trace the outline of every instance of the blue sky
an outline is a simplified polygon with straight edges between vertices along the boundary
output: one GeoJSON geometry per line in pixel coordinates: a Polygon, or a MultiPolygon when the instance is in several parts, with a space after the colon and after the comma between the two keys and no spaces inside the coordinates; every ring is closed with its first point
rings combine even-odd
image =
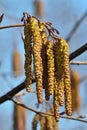
{"type": "MultiPolygon", "coordinates": [[[[44,8],[44,11],[42,20],[52,22],[55,27],[59,30],[61,36],[65,38],[66,38],[72,28],[77,20],[87,11],[87,0],[81,1],[83,0],[42,0],[44,8]]],[[[15,42],[18,44],[17,48],[20,52],[22,56],[23,62],[24,65],[24,50],[23,43],[21,39],[21,32],[23,32],[23,28],[14,28],[12,29],[0,30],[0,41],[1,39],[0,48],[0,61],[2,61],[2,65],[0,68],[0,72],[11,72],[12,70],[12,53],[14,45],[14,41],[15,42]]],[[[22,1],[14,0],[4,0],[6,1],[0,0],[0,15],[3,13],[5,13],[4,19],[1,25],[1,26],[19,23],[21,23],[22,12],[27,11],[32,15],[35,15],[34,2],[34,0],[20,0],[22,1]]],[[[70,52],[74,51],[76,49],[86,43],[87,43],[87,18],[86,18],[78,29],[73,36],[69,43],[70,47],[70,52]]],[[[7,126],[9,130],[13,129],[12,128],[12,112],[13,104],[9,102],[6,102],[0,106],[0,127],[2,127],[2,130],[6,130],[7,126]],[[4,121],[6,119],[5,118],[9,118],[8,123],[7,125],[4,121]],[[6,114],[3,116],[2,112],[6,114]]],[[[67,130],[72,130],[75,128],[78,130],[82,129],[86,130],[86,128],[87,124],[75,122],[76,121],[69,121],[69,123],[67,126],[67,121],[69,120],[61,119],[59,125],[60,123],[60,130],[63,130],[65,125],[67,130]],[[79,125],[79,129],[78,127],[79,125]]],[[[3,78],[3,77],[0,76],[0,81],[1,85],[0,90],[0,96],[4,94],[8,91],[12,89],[3,78]]],[[[82,104],[82,108],[85,103],[85,99],[86,95],[84,95],[85,89],[86,91],[85,87],[87,84],[86,80],[85,82],[80,85],[80,89],[82,104]]],[[[81,76],[83,76],[87,74],[87,66],[70,66],[75,69],[79,72],[81,76]]],[[[12,87],[14,87],[25,79],[25,78],[24,74],[23,76],[17,79],[13,78],[8,76],[8,78],[13,85],[12,87]]],[[[30,106],[34,107],[34,103],[37,101],[33,101],[33,104],[30,104],[27,100],[26,102],[27,97],[29,101],[31,99],[36,95],[27,95],[24,97],[24,101],[30,106]]],[[[87,61],[87,54],[85,53],[83,54],[74,60],[83,60],[87,61]]],[[[32,120],[32,114],[33,113],[29,112],[28,113],[29,123],[30,121],[30,117],[32,120]]],[[[83,112],[81,108],[81,113],[83,114],[87,113],[87,111],[84,112],[84,110],[86,110],[85,106],[83,110],[83,112]]],[[[28,124],[27,126],[27,130],[28,130],[29,127],[31,127],[30,122],[28,127],[28,124]]],[[[87,108],[87,103],[86,106],[87,108]]]]}

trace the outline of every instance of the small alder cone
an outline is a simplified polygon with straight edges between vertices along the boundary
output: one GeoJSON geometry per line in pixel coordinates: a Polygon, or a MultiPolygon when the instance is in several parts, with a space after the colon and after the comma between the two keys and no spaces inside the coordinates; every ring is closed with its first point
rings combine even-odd
{"type": "Polygon", "coordinates": [[[80,79],[81,79],[79,74],[74,70],[71,70],[71,86],[72,90],[71,88],[72,92],[72,108],[73,112],[77,112],[78,116],[79,115],[80,101],[79,89],[80,79]]]}
{"type": "Polygon", "coordinates": [[[23,71],[22,66],[22,60],[20,52],[18,50],[14,49],[13,54],[13,68],[14,76],[16,76],[16,77],[21,75],[23,71]]]}
{"type": "Polygon", "coordinates": [[[51,41],[47,41],[46,48],[47,60],[47,64],[48,78],[48,91],[49,95],[53,94],[54,88],[54,58],[53,47],[53,43],[51,41]]]}
{"type": "Polygon", "coordinates": [[[43,5],[42,0],[36,0],[35,2],[35,6],[36,16],[39,16],[37,17],[41,18],[43,14],[43,5]]]}
{"type": "Polygon", "coordinates": [[[39,27],[38,22],[35,18],[31,17],[29,20],[30,22],[31,30],[33,38],[33,42],[34,42],[33,46],[33,50],[34,62],[34,69],[36,81],[36,85],[37,97],[39,103],[42,103],[43,101],[42,92],[43,88],[42,83],[43,82],[42,79],[43,70],[42,59],[41,55],[42,45],[42,40],[40,32],[40,28],[39,27]]]}
{"type": "Polygon", "coordinates": [[[26,90],[29,91],[30,91],[30,87],[32,83],[32,51],[31,38],[31,33],[30,24],[29,23],[25,25],[24,30],[25,40],[24,41],[25,55],[25,67],[24,65],[25,69],[26,81],[26,90]]]}
{"type": "Polygon", "coordinates": [[[40,118],[40,115],[36,114],[33,119],[32,124],[32,130],[37,130],[37,126],[39,122],[40,118]]]}
{"type": "Polygon", "coordinates": [[[63,61],[64,59],[63,63],[64,77],[64,88],[65,94],[64,92],[65,96],[65,102],[66,114],[70,116],[72,115],[72,102],[71,89],[71,85],[70,74],[69,59],[69,46],[66,41],[62,38],[59,40],[59,43],[62,48],[62,50],[61,50],[63,54],[63,61]]]}

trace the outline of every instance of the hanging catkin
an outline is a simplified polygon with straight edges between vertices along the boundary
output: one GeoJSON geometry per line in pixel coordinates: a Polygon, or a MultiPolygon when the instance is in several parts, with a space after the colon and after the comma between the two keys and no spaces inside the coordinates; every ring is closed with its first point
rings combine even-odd
{"type": "Polygon", "coordinates": [[[54,88],[54,58],[53,47],[53,43],[51,41],[47,41],[46,48],[47,60],[47,64],[48,78],[48,92],[50,95],[53,94],[54,88]]]}
{"type": "Polygon", "coordinates": [[[80,98],[79,89],[80,79],[81,79],[79,74],[74,70],[71,70],[71,86],[72,90],[71,88],[72,92],[72,108],[73,112],[77,112],[78,116],[79,114],[80,102],[80,98]]]}
{"type": "Polygon", "coordinates": [[[13,68],[14,76],[16,76],[16,77],[21,75],[23,71],[22,66],[22,60],[20,52],[18,50],[14,49],[13,52],[13,68]]]}
{"type": "Polygon", "coordinates": [[[63,65],[64,58],[63,60],[63,54],[62,50],[63,52],[62,47],[59,42],[56,42],[54,45],[54,54],[55,68],[55,76],[57,89],[56,92],[57,90],[58,101],[60,106],[62,106],[64,103],[63,92],[64,94],[64,83],[63,78],[64,74],[63,65]]]}
{"type": "Polygon", "coordinates": [[[45,90],[45,99],[48,100],[49,100],[49,95],[50,97],[48,90],[48,77],[47,64],[47,60],[46,47],[48,38],[47,40],[47,34],[46,29],[44,24],[40,22],[39,25],[41,34],[42,42],[42,47],[41,54],[42,58],[43,72],[42,78],[43,80],[43,87],[45,90]]]}
{"type": "Polygon", "coordinates": [[[35,115],[32,122],[32,130],[37,130],[37,126],[39,122],[40,119],[40,115],[39,114],[35,114],[35,115]]]}
{"type": "Polygon", "coordinates": [[[26,126],[26,116],[25,109],[22,107],[15,104],[14,105],[14,111],[13,115],[14,113],[13,118],[13,129],[16,130],[25,130],[26,126]]]}
{"type": "Polygon", "coordinates": [[[30,32],[31,28],[30,30],[30,24],[29,23],[25,25],[24,30],[25,40],[24,41],[25,55],[26,59],[25,57],[25,66],[24,64],[25,69],[26,81],[26,90],[29,91],[30,91],[30,87],[32,83],[32,51],[31,38],[31,30],[30,32]]]}
{"type": "Polygon", "coordinates": [[[35,7],[36,17],[37,15],[40,19],[42,17],[43,13],[43,5],[42,0],[35,0],[35,7]]]}
{"type": "Polygon", "coordinates": [[[42,59],[41,55],[42,45],[42,40],[40,32],[40,28],[39,27],[38,22],[35,18],[31,17],[29,20],[30,22],[31,30],[33,38],[33,42],[34,42],[33,46],[33,50],[34,62],[34,69],[36,81],[36,85],[37,97],[39,103],[42,103],[43,102],[42,91],[43,88],[42,83],[43,82],[42,79],[43,70],[42,59]]]}
{"type": "Polygon", "coordinates": [[[70,74],[69,59],[69,46],[66,41],[62,38],[59,40],[59,44],[62,46],[63,58],[64,61],[63,62],[64,76],[64,88],[65,94],[64,92],[65,96],[65,102],[66,114],[71,116],[72,112],[72,102],[71,89],[71,85],[70,74]]]}

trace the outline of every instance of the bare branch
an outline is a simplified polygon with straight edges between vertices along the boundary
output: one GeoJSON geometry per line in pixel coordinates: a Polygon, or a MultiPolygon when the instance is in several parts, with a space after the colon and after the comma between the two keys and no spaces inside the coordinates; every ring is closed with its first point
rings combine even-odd
{"type": "Polygon", "coordinates": [[[16,27],[21,27],[26,25],[22,24],[14,24],[14,25],[2,26],[0,28],[1,29],[11,28],[16,27]]]}
{"type": "MultiPolygon", "coordinates": [[[[21,106],[22,107],[23,107],[29,110],[38,114],[42,116],[48,116],[46,115],[53,116],[55,115],[51,113],[49,113],[41,112],[31,108],[21,103],[14,100],[15,99],[9,99],[12,101],[16,104],[21,106]]],[[[86,123],[87,123],[87,120],[83,120],[79,118],[68,116],[67,116],[60,114],[60,118],[70,119],[71,120],[80,121],[86,123]]]]}
{"type": "Polygon", "coordinates": [[[73,65],[87,65],[87,61],[70,61],[70,64],[73,65]]]}
{"type": "Polygon", "coordinates": [[[83,21],[87,16],[87,12],[85,12],[81,18],[77,21],[72,29],[68,35],[66,39],[68,41],[68,43],[76,31],[83,21]]]}
{"type": "Polygon", "coordinates": [[[71,53],[69,57],[70,61],[78,56],[84,52],[87,51],[87,43],[81,47],[72,53],[71,53]]]}

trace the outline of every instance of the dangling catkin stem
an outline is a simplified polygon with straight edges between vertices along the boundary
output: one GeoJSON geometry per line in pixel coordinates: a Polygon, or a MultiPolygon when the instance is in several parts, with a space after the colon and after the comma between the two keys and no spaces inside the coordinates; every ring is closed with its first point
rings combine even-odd
{"type": "Polygon", "coordinates": [[[29,23],[25,25],[24,30],[25,40],[24,41],[25,55],[25,67],[24,65],[25,69],[26,81],[26,90],[29,91],[30,91],[30,87],[32,83],[32,51],[31,38],[31,33],[30,24],[29,23]]]}

